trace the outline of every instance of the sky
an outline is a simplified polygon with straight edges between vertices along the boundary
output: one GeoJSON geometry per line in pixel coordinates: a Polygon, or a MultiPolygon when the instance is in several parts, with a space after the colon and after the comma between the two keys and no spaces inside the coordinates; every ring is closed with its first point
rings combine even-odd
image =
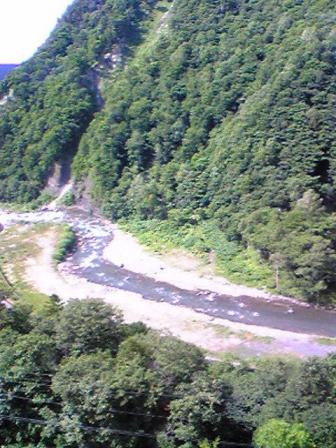
{"type": "Polygon", "coordinates": [[[0,63],[20,63],[28,59],[45,41],[56,24],[58,18],[60,18],[68,6],[74,0],[0,0],[0,63]]]}

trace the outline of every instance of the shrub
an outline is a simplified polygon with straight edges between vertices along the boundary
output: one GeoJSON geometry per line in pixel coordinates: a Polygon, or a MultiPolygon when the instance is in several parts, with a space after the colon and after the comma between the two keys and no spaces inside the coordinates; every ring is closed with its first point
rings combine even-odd
{"type": "Polygon", "coordinates": [[[66,256],[72,251],[74,250],[76,243],[76,235],[73,229],[68,225],[64,225],[63,229],[58,242],[56,246],[55,251],[53,258],[56,263],[59,263],[65,260],[66,256]]]}

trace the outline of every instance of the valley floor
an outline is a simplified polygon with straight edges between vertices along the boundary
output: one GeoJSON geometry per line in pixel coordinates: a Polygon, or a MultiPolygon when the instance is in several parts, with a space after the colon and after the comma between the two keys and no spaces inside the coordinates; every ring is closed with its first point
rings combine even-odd
{"type": "MultiPolygon", "coordinates": [[[[127,322],[141,321],[164,334],[171,334],[187,342],[195,344],[216,358],[231,352],[246,356],[273,355],[293,355],[303,357],[313,355],[322,356],[336,350],[335,346],[322,344],[317,337],[269,328],[263,326],[249,325],[209,316],[192,310],[186,307],[150,301],[145,299],[139,294],[90,282],[78,276],[68,273],[67,263],[62,264],[56,270],[52,258],[53,252],[57,237],[56,229],[51,228],[35,239],[40,248],[38,254],[28,257],[25,262],[24,275],[25,281],[38,291],[47,295],[56,294],[65,301],[72,299],[99,298],[121,309],[127,322]]],[[[182,286],[182,282],[194,288],[204,287],[203,281],[212,282],[213,286],[218,286],[217,279],[207,280],[191,272],[185,272],[180,269],[171,267],[146,253],[133,238],[118,229],[114,229],[115,239],[106,250],[104,255],[116,263],[127,263],[128,267],[142,272],[150,266],[153,271],[145,271],[150,275],[154,275],[154,269],[166,276],[165,281],[171,280],[182,286]],[[194,282],[189,284],[191,278],[194,282]]],[[[241,286],[227,285],[234,292],[241,295],[241,286]]]]}
{"type": "MultiPolygon", "coordinates": [[[[336,339],[318,336],[323,327],[323,321],[310,325],[309,335],[295,325],[279,329],[262,321],[267,307],[281,305],[281,321],[300,321],[300,315],[311,311],[288,298],[273,296],[257,289],[233,284],[212,274],[211,266],[184,252],[177,251],[161,256],[152,254],[142,247],[135,238],[109,222],[98,217],[94,218],[75,208],[68,213],[62,210],[27,213],[1,213],[0,220],[7,229],[1,234],[0,251],[8,255],[5,259],[5,270],[12,283],[24,284],[24,291],[41,294],[32,299],[40,301],[40,296],[58,295],[64,302],[73,299],[100,298],[121,309],[127,322],[141,321],[164,334],[170,334],[200,347],[217,358],[228,353],[235,353],[247,356],[274,355],[291,355],[303,357],[314,355],[323,356],[336,350],[336,339]],[[125,282],[124,276],[136,272],[141,279],[152,278],[157,282],[157,292],[166,286],[173,285],[186,291],[192,291],[192,297],[199,302],[206,301],[217,294],[228,298],[232,295],[240,306],[248,307],[249,299],[259,298],[261,315],[246,323],[231,318],[230,310],[217,317],[200,309],[176,302],[166,303],[163,295],[159,295],[159,300],[149,300],[150,292],[142,294],[119,286],[118,280],[112,284],[102,282],[104,269],[109,281],[118,273],[125,282]],[[60,229],[55,223],[73,223],[79,232],[78,251],[65,262],[56,267],[53,256],[60,229]],[[109,271],[111,265],[120,266],[114,271],[109,271]],[[295,314],[285,314],[294,310],[295,314]]],[[[334,315],[324,312],[322,319],[335,319],[334,315]]],[[[136,276],[128,281],[138,280],[136,276]]]]}

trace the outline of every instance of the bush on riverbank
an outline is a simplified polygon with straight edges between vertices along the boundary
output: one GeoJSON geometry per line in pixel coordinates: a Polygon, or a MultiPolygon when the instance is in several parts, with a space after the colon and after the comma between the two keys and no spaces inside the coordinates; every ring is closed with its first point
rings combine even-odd
{"type": "Polygon", "coordinates": [[[214,223],[206,222],[201,222],[193,225],[170,221],[129,219],[119,223],[122,229],[131,233],[138,239],[141,244],[158,253],[168,252],[175,249],[183,249],[199,257],[205,262],[211,262],[213,259],[216,274],[223,276],[232,282],[243,283],[252,287],[262,287],[273,293],[276,291],[275,287],[274,274],[269,266],[262,264],[259,253],[252,248],[245,249],[234,241],[228,241],[225,236],[214,223]]]}
{"type": "Polygon", "coordinates": [[[76,243],[76,237],[75,233],[72,228],[68,225],[64,225],[57,244],[55,250],[53,258],[56,263],[59,263],[65,260],[66,256],[72,251],[74,250],[76,243]]]}
{"type": "Polygon", "coordinates": [[[76,199],[74,193],[71,191],[67,192],[69,193],[64,194],[66,195],[61,199],[60,204],[61,205],[63,205],[69,207],[73,205],[74,205],[76,199]]]}

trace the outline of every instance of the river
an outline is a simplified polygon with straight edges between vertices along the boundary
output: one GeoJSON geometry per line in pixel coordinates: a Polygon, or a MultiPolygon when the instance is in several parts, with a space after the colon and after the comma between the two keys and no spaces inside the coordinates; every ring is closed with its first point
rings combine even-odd
{"type": "Polygon", "coordinates": [[[258,325],[282,330],[328,337],[336,337],[336,312],[301,305],[284,301],[280,299],[269,301],[262,298],[246,296],[234,297],[215,293],[208,291],[191,291],[178,288],[167,283],[159,282],[151,278],[126,270],[107,261],[103,257],[103,251],[113,238],[113,231],[110,223],[98,216],[93,216],[78,207],[66,210],[52,211],[42,211],[27,213],[0,212],[0,222],[5,228],[17,223],[36,223],[43,222],[58,223],[65,222],[71,225],[78,235],[78,246],[76,251],[67,261],[64,268],[70,273],[95,283],[141,294],[145,299],[160,302],[166,302],[176,306],[184,306],[208,315],[246,324],[258,325]]]}

